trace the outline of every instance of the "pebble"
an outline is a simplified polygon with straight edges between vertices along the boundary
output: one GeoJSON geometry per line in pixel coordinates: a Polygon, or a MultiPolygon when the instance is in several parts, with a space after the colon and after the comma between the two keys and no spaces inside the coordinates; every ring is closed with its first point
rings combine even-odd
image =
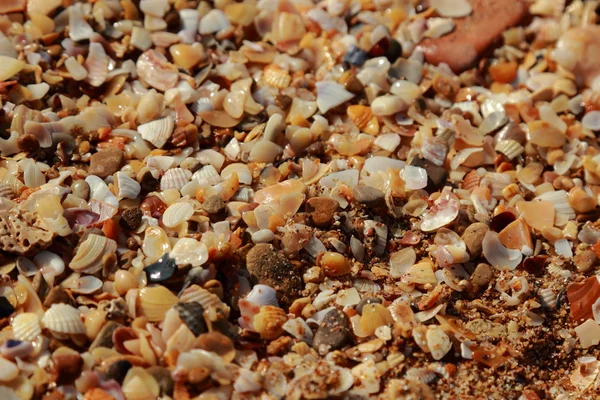
{"type": "Polygon", "coordinates": [[[435,164],[430,161],[420,157],[414,157],[410,165],[420,167],[426,170],[428,176],[428,180],[427,187],[424,189],[430,193],[436,192],[442,189],[446,183],[447,179],[447,174],[446,170],[443,166],[439,166],[435,164]]]}
{"type": "Polygon", "coordinates": [[[91,344],[89,349],[90,351],[98,347],[104,347],[113,348],[113,334],[115,330],[123,326],[123,325],[113,321],[110,321],[105,324],[100,331],[94,340],[91,344]]]}
{"type": "Polygon", "coordinates": [[[502,33],[506,29],[519,23],[527,13],[527,6],[525,2],[518,0],[507,0],[503,1],[491,0],[471,0],[473,11],[471,15],[464,18],[454,19],[456,26],[453,32],[439,38],[431,39],[426,39],[420,42],[419,46],[423,51],[428,63],[436,65],[443,62],[447,64],[454,72],[459,73],[473,66],[481,54],[487,50],[502,33]]]}
{"type": "Polygon", "coordinates": [[[385,204],[385,196],[383,192],[373,187],[369,186],[360,185],[353,188],[353,192],[354,198],[358,203],[363,204],[369,207],[377,207],[381,206],[385,204]]]}
{"type": "Polygon", "coordinates": [[[158,180],[152,175],[151,171],[147,170],[138,175],[137,180],[141,187],[141,193],[148,193],[154,191],[158,189],[160,184],[158,180]]]}
{"type": "Polygon", "coordinates": [[[302,280],[300,276],[285,256],[269,244],[256,244],[248,253],[246,257],[246,262],[247,268],[253,279],[259,282],[258,283],[270,286],[276,290],[279,300],[283,303],[287,304],[292,302],[298,295],[302,288],[302,280]]]}
{"type": "Polygon", "coordinates": [[[121,385],[127,373],[132,366],[131,362],[124,360],[119,360],[110,364],[107,370],[106,375],[107,380],[113,379],[121,385]]]}
{"type": "Polygon", "coordinates": [[[473,284],[477,285],[478,287],[483,288],[487,286],[491,280],[493,276],[493,269],[489,264],[481,263],[477,265],[475,270],[471,276],[471,280],[473,284]]]}
{"type": "Polygon", "coordinates": [[[577,269],[582,272],[586,272],[592,269],[596,263],[598,258],[593,250],[588,249],[576,254],[574,257],[574,263],[577,269]]]}
{"type": "Polygon", "coordinates": [[[489,228],[486,224],[480,222],[476,222],[467,227],[465,231],[462,236],[462,240],[464,241],[468,251],[471,256],[471,259],[477,258],[481,254],[482,248],[482,242],[485,235],[489,228]]]}
{"type": "Polygon", "coordinates": [[[105,178],[112,175],[118,171],[119,171],[123,164],[124,158],[124,154],[120,149],[114,148],[107,148],[92,155],[90,161],[90,167],[88,171],[89,174],[98,176],[104,179],[105,178]]]}
{"type": "Polygon", "coordinates": [[[171,278],[174,274],[177,269],[175,259],[168,257],[168,254],[164,254],[160,259],[153,263],[147,266],[144,270],[147,276],[148,282],[157,283],[165,281],[171,278]]]}
{"type": "Polygon", "coordinates": [[[54,304],[61,304],[59,303],[68,304],[74,306],[75,304],[73,299],[66,290],[58,286],[55,286],[50,290],[43,303],[44,308],[50,308],[54,304]]]}
{"type": "Polygon", "coordinates": [[[88,183],[84,180],[75,180],[71,186],[71,188],[73,195],[84,200],[88,200],[90,195],[90,187],[88,183]]]}
{"type": "Polygon", "coordinates": [[[377,297],[368,297],[361,299],[355,308],[356,312],[360,315],[362,315],[362,311],[364,306],[368,304],[382,304],[382,299],[377,297]]]}
{"type": "Polygon", "coordinates": [[[356,66],[361,66],[367,61],[368,57],[368,53],[356,46],[351,46],[345,53],[343,58],[343,62],[356,66]]]}
{"type": "Polygon", "coordinates": [[[225,203],[223,200],[220,195],[212,195],[202,203],[202,207],[207,213],[211,214],[215,214],[221,211],[225,208],[225,203]]]}
{"type": "Polygon", "coordinates": [[[349,320],[345,313],[338,309],[334,309],[326,314],[321,324],[314,335],[313,346],[319,353],[324,354],[331,351],[339,349],[347,343],[351,333],[349,320]]]}
{"type": "Polygon", "coordinates": [[[326,197],[315,197],[309,199],[306,203],[306,210],[309,212],[313,222],[318,228],[326,228],[332,224],[334,215],[340,205],[336,200],[326,197]]]}
{"type": "Polygon", "coordinates": [[[121,227],[125,230],[134,231],[138,229],[142,223],[143,213],[141,209],[137,208],[128,208],[121,214],[121,218],[119,222],[121,227]]]}
{"type": "Polygon", "coordinates": [[[83,365],[83,361],[82,357],[78,354],[56,354],[52,356],[57,373],[59,375],[57,383],[61,383],[72,382],[79,377],[83,365]]]}
{"type": "Polygon", "coordinates": [[[502,338],[507,336],[508,334],[507,328],[501,324],[482,319],[477,319],[470,321],[466,324],[466,328],[472,332],[477,335],[479,340],[490,339],[488,338],[497,339],[502,338]]]}
{"type": "Polygon", "coordinates": [[[9,301],[6,297],[0,297],[0,318],[5,318],[10,316],[15,310],[11,303],[9,301]]]}
{"type": "Polygon", "coordinates": [[[147,369],[146,370],[149,374],[153,376],[160,388],[161,394],[163,396],[172,396],[174,387],[174,382],[170,371],[166,368],[158,366],[154,366],[147,369]]]}

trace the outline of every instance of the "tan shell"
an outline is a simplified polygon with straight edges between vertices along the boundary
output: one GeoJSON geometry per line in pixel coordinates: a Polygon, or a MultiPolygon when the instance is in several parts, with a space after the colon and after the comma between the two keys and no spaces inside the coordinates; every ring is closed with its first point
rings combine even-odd
{"type": "Polygon", "coordinates": [[[160,148],[165,145],[168,140],[172,135],[175,125],[173,117],[169,116],[146,123],[137,127],[137,131],[141,134],[142,138],[153,144],[155,147],[160,148]]]}
{"type": "Polygon", "coordinates": [[[11,324],[14,336],[17,339],[25,341],[33,341],[40,335],[42,331],[39,317],[34,313],[22,313],[14,317],[11,324]]]}
{"type": "Polygon", "coordinates": [[[354,125],[362,131],[370,134],[375,135],[379,132],[379,123],[377,119],[372,112],[371,107],[362,105],[352,105],[347,108],[347,115],[354,125]]]}
{"type": "Polygon", "coordinates": [[[290,84],[292,79],[288,72],[283,69],[276,64],[269,64],[263,71],[262,80],[267,84],[275,87],[281,89],[287,88],[290,84]]]}
{"type": "Polygon", "coordinates": [[[177,296],[163,286],[157,285],[143,288],[139,292],[139,299],[138,297],[140,315],[147,317],[149,322],[159,322],[163,320],[167,311],[173,306],[179,302],[177,296]]]}
{"type": "Polygon", "coordinates": [[[36,214],[24,211],[16,208],[9,210],[4,210],[0,211],[0,250],[10,253],[21,255],[26,255],[35,253],[46,248],[51,244],[54,234],[47,229],[45,224],[41,218],[36,214]]]}
{"type": "Polygon", "coordinates": [[[278,307],[272,306],[262,306],[259,313],[254,316],[253,323],[255,330],[260,334],[261,338],[271,340],[275,339],[283,333],[283,326],[288,319],[284,310],[278,307]]]}
{"type": "Polygon", "coordinates": [[[126,396],[127,400],[153,400],[157,399],[160,392],[160,388],[153,376],[140,367],[132,367],[127,373],[123,382],[122,389],[124,395],[126,396]]]}
{"type": "Polygon", "coordinates": [[[197,302],[201,304],[205,310],[212,308],[217,308],[223,310],[227,316],[230,310],[228,306],[224,303],[221,300],[218,296],[203,288],[197,285],[191,285],[190,287],[184,290],[180,297],[179,301],[184,302],[197,302]]]}
{"type": "Polygon", "coordinates": [[[97,234],[89,234],[82,243],[79,244],[77,252],[68,266],[74,271],[92,274],[98,272],[103,268],[105,256],[116,253],[117,247],[117,243],[113,240],[97,234]]]}
{"type": "Polygon", "coordinates": [[[521,144],[514,140],[502,140],[496,145],[495,150],[505,155],[508,159],[512,160],[523,153],[525,150],[521,144]]]}
{"type": "Polygon", "coordinates": [[[53,304],[46,312],[42,320],[44,327],[51,331],[58,333],[71,334],[83,334],[86,330],[85,326],[81,319],[81,314],[79,310],[67,304],[57,303],[59,304],[53,304]]]}

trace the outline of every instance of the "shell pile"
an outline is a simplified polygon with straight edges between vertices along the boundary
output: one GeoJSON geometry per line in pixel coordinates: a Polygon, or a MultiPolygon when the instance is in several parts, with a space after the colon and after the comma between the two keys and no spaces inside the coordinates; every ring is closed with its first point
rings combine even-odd
{"type": "Polygon", "coordinates": [[[600,141],[600,22],[598,1],[571,0],[214,0],[0,0],[0,399],[214,399],[437,398],[568,399],[600,397],[600,141]]]}

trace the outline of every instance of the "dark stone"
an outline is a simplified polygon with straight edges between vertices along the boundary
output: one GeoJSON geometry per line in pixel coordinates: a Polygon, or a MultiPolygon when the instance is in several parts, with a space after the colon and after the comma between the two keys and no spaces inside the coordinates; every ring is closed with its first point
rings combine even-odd
{"type": "Polygon", "coordinates": [[[355,308],[358,314],[362,315],[362,311],[364,306],[368,304],[382,304],[382,299],[377,297],[367,297],[362,299],[361,299],[355,308]]]}
{"type": "Polygon", "coordinates": [[[516,217],[514,213],[509,211],[505,211],[496,215],[491,219],[489,227],[492,230],[499,233],[508,225],[516,220],[516,217]]]}
{"type": "Polygon", "coordinates": [[[343,62],[352,65],[357,66],[361,66],[367,61],[368,57],[368,53],[359,48],[355,46],[351,46],[345,53],[343,58],[343,62]]]}
{"type": "Polygon", "coordinates": [[[10,303],[6,297],[0,297],[0,318],[5,318],[10,316],[15,310],[11,303],[10,303]]]}
{"type": "Polygon", "coordinates": [[[141,187],[141,193],[148,193],[157,190],[159,187],[159,182],[152,174],[149,170],[147,170],[138,175],[137,179],[141,187]]]}
{"type": "Polygon", "coordinates": [[[123,211],[121,218],[119,222],[120,226],[125,230],[134,231],[138,229],[142,223],[143,213],[141,209],[137,208],[130,208],[123,211]]]}
{"type": "Polygon", "coordinates": [[[412,159],[411,165],[423,168],[427,171],[428,179],[428,184],[425,189],[430,193],[436,192],[442,189],[446,183],[447,179],[447,173],[444,167],[436,165],[430,161],[420,157],[416,157],[412,159]]]}
{"type": "Polygon", "coordinates": [[[388,45],[387,49],[385,53],[385,56],[389,61],[392,65],[399,57],[401,57],[403,49],[402,48],[401,44],[396,40],[392,38],[391,38],[389,39],[388,40],[388,45]]]}
{"type": "Polygon", "coordinates": [[[326,314],[321,325],[316,331],[313,342],[313,347],[322,354],[342,348],[348,341],[350,337],[350,322],[345,313],[338,309],[334,309],[326,314]]]}
{"type": "Polygon", "coordinates": [[[200,336],[199,335],[208,331],[204,317],[204,309],[200,303],[196,302],[183,302],[175,305],[174,307],[178,312],[181,319],[188,327],[192,332],[196,336],[200,336]]]}
{"type": "Polygon", "coordinates": [[[385,205],[385,194],[380,190],[370,186],[360,185],[353,188],[353,195],[355,200],[359,203],[364,205],[368,207],[379,207],[385,205]]]}
{"type": "Polygon", "coordinates": [[[174,274],[177,269],[175,259],[168,257],[168,254],[164,254],[160,259],[146,267],[144,270],[147,276],[148,282],[156,283],[163,282],[171,278],[174,274]]]}
{"type": "Polygon", "coordinates": [[[106,375],[107,380],[113,379],[121,385],[127,373],[132,366],[130,362],[126,360],[119,360],[111,364],[110,364],[107,370],[106,375]]]}
{"type": "Polygon", "coordinates": [[[246,262],[247,268],[252,278],[262,284],[270,286],[277,291],[278,299],[284,304],[289,304],[298,296],[302,288],[302,279],[296,271],[293,266],[283,254],[278,251],[270,244],[256,244],[248,253],[246,257],[246,262]]]}

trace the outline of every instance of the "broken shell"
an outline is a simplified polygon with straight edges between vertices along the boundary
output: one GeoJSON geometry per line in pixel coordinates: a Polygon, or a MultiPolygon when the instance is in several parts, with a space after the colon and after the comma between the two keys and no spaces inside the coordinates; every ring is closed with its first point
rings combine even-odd
{"type": "Polygon", "coordinates": [[[324,114],[331,109],[336,107],[353,98],[355,95],[345,90],[343,86],[335,82],[329,81],[316,82],[317,96],[317,105],[320,112],[324,114]]]}
{"type": "Polygon", "coordinates": [[[180,301],[171,291],[160,285],[155,286],[149,286],[144,288],[139,291],[139,300],[138,298],[140,315],[147,317],[149,322],[161,322],[164,318],[167,311],[180,301]]]}
{"type": "Polygon", "coordinates": [[[200,303],[194,302],[182,302],[176,304],[173,308],[177,311],[180,318],[186,325],[195,336],[199,336],[207,331],[206,323],[203,315],[205,310],[200,303]]]}
{"type": "Polygon", "coordinates": [[[92,274],[98,272],[103,268],[105,255],[115,254],[117,247],[117,243],[113,240],[97,234],[89,234],[82,243],[79,244],[77,251],[70,263],[68,267],[75,271],[92,274]]]}
{"type": "Polygon", "coordinates": [[[362,308],[362,314],[360,318],[360,330],[364,337],[370,336],[374,334],[376,329],[382,326],[393,323],[393,319],[389,310],[381,304],[375,303],[367,304],[362,308]]]}
{"type": "Polygon", "coordinates": [[[164,213],[162,217],[162,221],[164,225],[169,228],[172,228],[190,219],[194,213],[194,208],[192,203],[188,201],[180,201],[182,202],[175,203],[169,206],[164,213]]]}
{"type": "Polygon", "coordinates": [[[84,66],[87,71],[87,76],[86,80],[94,87],[99,87],[106,81],[108,74],[109,59],[101,43],[91,42],[89,46],[89,53],[84,65],[84,66]]]}
{"type": "Polygon", "coordinates": [[[236,352],[233,341],[228,337],[217,331],[213,331],[202,334],[195,340],[195,347],[207,351],[212,352],[220,356],[226,362],[230,362],[234,359],[236,352]]]}
{"type": "MultiPolygon", "coordinates": [[[[18,366],[14,363],[0,356],[0,381],[5,382],[9,382],[15,379],[19,376],[19,370],[18,366]]],[[[1,392],[0,395],[4,395],[1,392]]]]}
{"type": "Polygon", "coordinates": [[[375,98],[371,103],[371,109],[373,113],[377,116],[386,116],[395,114],[399,112],[406,111],[408,108],[408,104],[403,101],[401,97],[393,95],[386,95],[375,98]]]}
{"type": "Polygon", "coordinates": [[[81,334],[85,333],[85,326],[81,319],[81,314],[79,310],[67,304],[57,303],[59,304],[54,304],[47,310],[42,319],[42,323],[45,328],[53,332],[67,334],[81,334]]]}
{"type": "Polygon", "coordinates": [[[136,65],[138,75],[147,83],[158,90],[165,91],[172,88],[177,84],[178,78],[178,70],[173,64],[169,63],[166,57],[153,48],[144,52],[138,59],[136,65]]]}
{"type": "Polygon", "coordinates": [[[431,352],[432,356],[435,360],[439,360],[443,358],[450,350],[452,348],[452,344],[447,334],[439,327],[434,326],[430,326],[427,330],[426,337],[427,342],[427,346],[431,352]]]}
{"type": "Polygon", "coordinates": [[[531,144],[543,147],[560,147],[564,145],[567,140],[567,138],[562,132],[545,121],[535,121],[527,123],[529,141],[531,144]]]}
{"type": "Polygon", "coordinates": [[[199,302],[206,311],[212,308],[217,309],[223,310],[228,316],[229,312],[229,307],[221,301],[221,300],[218,296],[203,288],[197,285],[192,285],[183,291],[180,296],[180,302],[199,302]]]}
{"type": "Polygon", "coordinates": [[[512,160],[526,151],[523,146],[517,142],[513,140],[502,140],[497,143],[495,150],[505,155],[508,159],[512,160]]]}
{"type": "Polygon", "coordinates": [[[183,188],[190,180],[191,176],[191,172],[187,170],[180,168],[173,168],[166,171],[166,172],[161,179],[160,184],[160,188],[164,191],[168,189],[174,189],[179,190],[183,188]]]}
{"type": "Polygon", "coordinates": [[[20,340],[27,341],[33,341],[38,338],[42,331],[39,317],[34,313],[21,313],[14,317],[11,323],[12,330],[15,338],[20,340]]]}
{"type": "Polygon", "coordinates": [[[201,35],[208,34],[213,34],[229,28],[232,26],[229,20],[223,11],[216,9],[211,9],[200,21],[198,30],[201,35]]]}
{"type": "Polygon", "coordinates": [[[264,68],[263,72],[262,79],[266,84],[280,89],[286,89],[290,84],[292,79],[288,72],[276,64],[270,64],[264,68]]]}
{"type": "Polygon", "coordinates": [[[429,3],[431,7],[435,8],[437,13],[444,17],[457,18],[466,17],[472,13],[472,8],[470,2],[467,0],[430,0],[429,3]]]}
{"type": "Polygon", "coordinates": [[[281,308],[272,306],[264,306],[260,308],[259,313],[254,316],[253,321],[254,329],[260,334],[261,338],[271,340],[275,339],[283,333],[283,325],[288,320],[287,315],[281,308]]]}
{"type": "Polygon", "coordinates": [[[123,393],[128,400],[152,400],[158,398],[160,392],[160,388],[153,376],[140,367],[131,367],[127,373],[123,381],[122,388],[123,393]]]}
{"type": "Polygon", "coordinates": [[[177,264],[181,266],[190,265],[194,267],[200,266],[206,263],[209,258],[209,254],[207,246],[203,243],[191,238],[182,238],[177,241],[170,253],[169,252],[170,257],[174,258],[177,264]]]}
{"type": "Polygon", "coordinates": [[[144,241],[142,245],[142,250],[147,257],[152,261],[157,260],[165,254],[171,252],[171,243],[166,233],[162,228],[154,226],[155,227],[148,227],[145,231],[144,241]]]}
{"type": "Polygon", "coordinates": [[[139,183],[124,172],[119,171],[115,175],[115,187],[117,194],[118,199],[121,200],[125,198],[132,199],[136,199],[142,189],[139,183]]]}
{"type": "Polygon", "coordinates": [[[2,55],[0,55],[0,63],[3,67],[0,73],[0,83],[7,80],[20,72],[27,64],[24,62],[15,58],[2,55]]]}
{"type": "Polygon", "coordinates": [[[141,134],[142,138],[153,144],[156,148],[162,148],[171,136],[174,129],[174,121],[171,115],[163,118],[146,123],[137,127],[137,131],[141,134]]]}

